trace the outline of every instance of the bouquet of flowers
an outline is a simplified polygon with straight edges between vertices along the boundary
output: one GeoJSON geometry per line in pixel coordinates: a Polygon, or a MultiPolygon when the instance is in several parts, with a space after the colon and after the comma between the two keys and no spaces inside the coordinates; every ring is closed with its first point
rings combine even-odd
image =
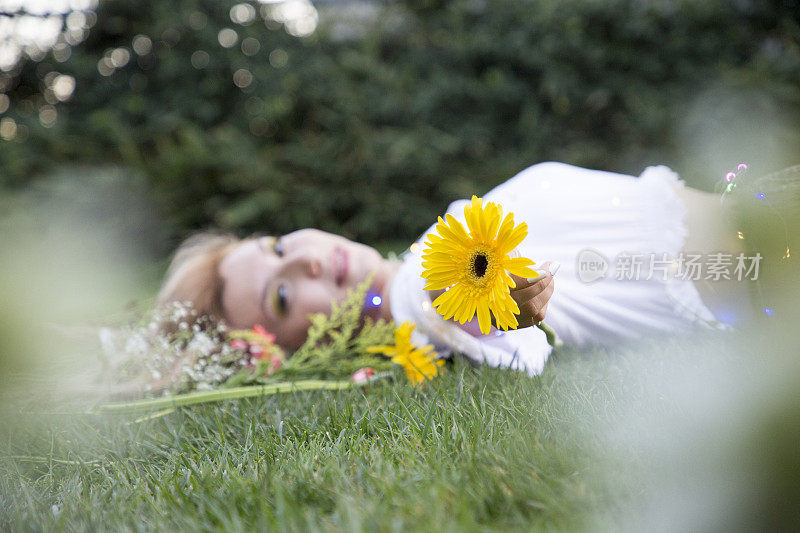
{"type": "Polygon", "coordinates": [[[117,330],[102,328],[100,335],[106,357],[106,369],[118,393],[130,395],[143,393],[151,398],[104,405],[101,410],[132,411],[175,406],[227,398],[238,398],[282,391],[341,388],[361,385],[396,375],[393,371],[403,369],[411,382],[419,383],[435,376],[443,363],[429,346],[424,352],[415,351],[408,341],[413,324],[408,323],[397,329],[392,321],[362,318],[361,309],[371,279],[367,279],[342,302],[333,304],[330,314],[313,314],[306,342],[289,357],[275,341],[275,336],[261,326],[246,330],[229,330],[225,324],[204,317],[194,320],[190,304],[174,303],[153,310],[137,324],[117,330]]]}

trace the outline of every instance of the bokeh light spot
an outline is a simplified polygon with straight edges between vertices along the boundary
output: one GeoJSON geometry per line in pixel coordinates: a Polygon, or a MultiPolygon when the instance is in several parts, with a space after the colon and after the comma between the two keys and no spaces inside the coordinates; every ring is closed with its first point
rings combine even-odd
{"type": "Polygon", "coordinates": [[[107,56],[102,58],[98,61],[97,68],[99,73],[104,76],[111,76],[115,70],[112,62],[111,61],[110,57],[107,56]]]}
{"type": "Polygon", "coordinates": [[[17,126],[16,122],[13,118],[7,117],[0,120],[0,137],[4,140],[12,140],[16,136],[17,130],[17,126]]]}
{"type": "Polygon", "coordinates": [[[210,60],[210,56],[206,51],[198,50],[193,53],[190,59],[192,66],[196,69],[200,70],[208,66],[210,60]]]}
{"type": "Polygon", "coordinates": [[[256,15],[256,11],[254,7],[247,3],[241,3],[233,6],[230,10],[230,17],[231,21],[237,24],[244,25],[251,24],[254,20],[256,15]]]}
{"type": "Polygon", "coordinates": [[[225,48],[231,48],[237,43],[238,39],[238,35],[236,31],[230,28],[223,28],[218,34],[218,43],[225,48]]]}
{"type": "Polygon", "coordinates": [[[251,85],[253,81],[253,75],[249,70],[245,69],[238,69],[233,76],[233,80],[235,85],[240,88],[245,88],[251,85]]]}
{"type": "Polygon", "coordinates": [[[121,68],[125,66],[129,62],[130,58],[130,53],[127,48],[121,47],[115,49],[110,53],[110,57],[112,65],[116,68],[121,68]]]}
{"type": "Polygon", "coordinates": [[[39,120],[42,125],[47,128],[53,127],[57,120],[57,112],[55,108],[51,105],[45,105],[40,108],[39,113],[39,120]]]}
{"type": "Polygon", "coordinates": [[[63,42],[59,42],[53,47],[52,54],[54,59],[58,62],[62,63],[67,61],[71,56],[71,48],[67,44],[63,42]]]}
{"type": "Polygon", "coordinates": [[[281,68],[287,65],[288,59],[288,54],[284,50],[280,49],[276,49],[271,51],[269,55],[269,61],[272,66],[276,68],[281,68]]]}
{"type": "Polygon", "coordinates": [[[207,22],[207,17],[203,12],[196,11],[191,13],[188,20],[189,26],[191,29],[197,31],[202,29],[206,26],[207,22]]]}
{"type": "Polygon", "coordinates": [[[261,46],[259,41],[252,37],[248,37],[242,41],[242,46],[241,44],[242,51],[245,55],[250,56],[256,55],[260,50],[261,46]]]}
{"type": "Polygon", "coordinates": [[[152,48],[152,41],[149,37],[140,34],[135,36],[132,41],[132,47],[135,53],[141,56],[145,55],[151,52],[152,48]]]}
{"type": "Polygon", "coordinates": [[[56,98],[60,101],[67,101],[72,95],[76,85],[76,81],[74,77],[69,75],[65,75],[57,75],[54,79],[51,88],[56,98]]]}

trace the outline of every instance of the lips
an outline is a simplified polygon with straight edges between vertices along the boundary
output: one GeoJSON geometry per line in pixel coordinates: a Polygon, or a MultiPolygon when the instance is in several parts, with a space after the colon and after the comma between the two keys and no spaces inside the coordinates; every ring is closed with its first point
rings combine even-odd
{"type": "Polygon", "coordinates": [[[336,285],[341,286],[346,279],[348,272],[348,255],[347,251],[337,247],[332,251],[332,270],[334,274],[336,285]]]}

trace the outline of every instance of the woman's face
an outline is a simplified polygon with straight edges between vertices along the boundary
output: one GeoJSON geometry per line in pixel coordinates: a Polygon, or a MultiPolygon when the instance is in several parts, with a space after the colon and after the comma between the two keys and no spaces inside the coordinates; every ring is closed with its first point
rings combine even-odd
{"type": "Polygon", "coordinates": [[[244,241],[227,254],[219,264],[219,273],[223,281],[222,304],[226,320],[232,328],[250,328],[259,323],[275,335],[277,344],[294,349],[305,341],[310,322],[307,315],[320,312],[329,313],[333,301],[343,301],[348,289],[354,288],[374,271],[371,289],[385,297],[388,273],[385,267],[386,262],[375,249],[339,236],[314,229],[302,229],[277,238],[263,237],[244,241]]]}

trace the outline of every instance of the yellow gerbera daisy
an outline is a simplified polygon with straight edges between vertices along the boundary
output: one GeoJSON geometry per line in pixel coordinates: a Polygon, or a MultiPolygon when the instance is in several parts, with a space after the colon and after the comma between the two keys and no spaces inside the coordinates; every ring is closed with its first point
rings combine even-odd
{"type": "Polygon", "coordinates": [[[447,214],[446,221],[439,217],[435,233],[428,234],[422,256],[424,269],[422,275],[427,281],[425,290],[447,290],[431,303],[445,319],[453,318],[463,324],[473,318],[477,312],[480,329],[483,334],[488,334],[491,326],[490,311],[494,315],[497,327],[504,330],[515,329],[518,325],[516,316],[520,311],[509,290],[516,285],[507,272],[526,278],[538,277],[537,273],[529,267],[536,263],[524,257],[510,257],[510,252],[520,244],[527,234],[527,223],[514,225],[513,214],[503,215],[501,207],[491,202],[483,206],[483,200],[473,195],[470,203],[465,208],[464,213],[469,232],[464,227],[453,215],[447,214]]]}
{"type": "Polygon", "coordinates": [[[395,346],[387,345],[379,345],[370,347],[366,350],[371,353],[382,353],[391,357],[391,361],[403,367],[409,380],[416,384],[436,376],[444,362],[440,359],[436,360],[437,355],[432,346],[428,345],[418,348],[411,344],[411,334],[416,325],[411,322],[405,322],[395,330],[395,346]]]}

